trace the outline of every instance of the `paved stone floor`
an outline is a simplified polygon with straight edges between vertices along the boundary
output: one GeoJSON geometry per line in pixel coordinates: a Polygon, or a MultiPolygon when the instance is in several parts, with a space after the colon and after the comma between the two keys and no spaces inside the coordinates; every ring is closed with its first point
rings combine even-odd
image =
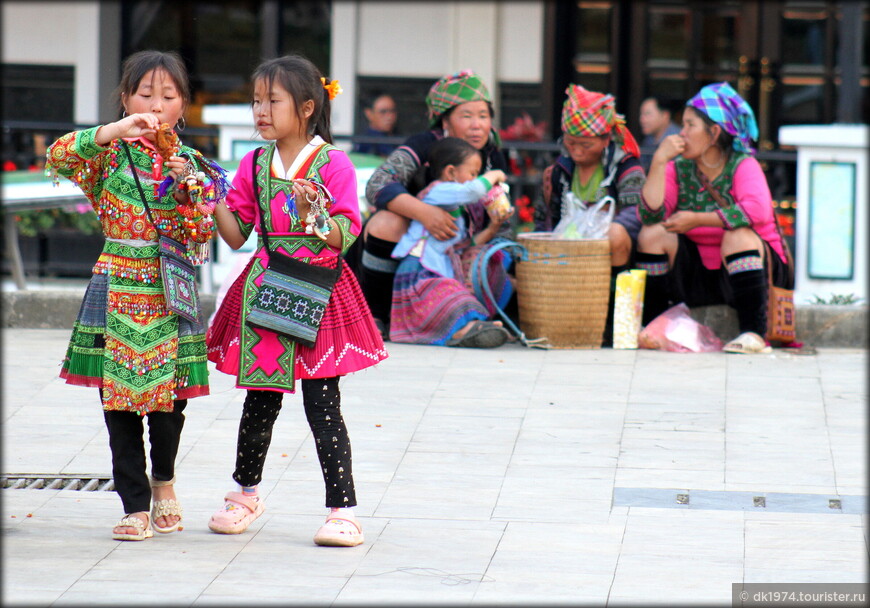
{"type": "MultiPolygon", "coordinates": [[[[343,408],[352,439],[359,514],[367,543],[351,549],[315,547],[311,538],[324,517],[323,483],[298,395],[288,396],[276,426],[261,488],[268,510],[244,535],[220,536],[207,530],[207,520],[233,485],[234,444],[243,395],[224,374],[212,373],[212,395],[190,402],[178,462],[178,493],[184,507],[184,531],[135,543],[112,541],[109,530],[123,513],[115,492],[62,489],[2,489],[3,605],[288,605],[412,604],[731,605],[731,583],[866,582],[868,561],[866,350],[822,349],[809,357],[781,352],[756,356],[601,350],[532,350],[513,345],[487,351],[389,344],[391,358],[377,367],[342,379],[343,408]]],[[[111,477],[110,454],[95,390],[67,386],[57,376],[69,331],[9,329],[3,331],[3,471],[4,475],[111,477]]]]}

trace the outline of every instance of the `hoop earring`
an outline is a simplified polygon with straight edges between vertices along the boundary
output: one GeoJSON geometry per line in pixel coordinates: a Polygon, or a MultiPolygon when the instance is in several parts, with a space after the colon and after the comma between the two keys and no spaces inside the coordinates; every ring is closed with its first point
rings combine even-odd
{"type": "Polygon", "coordinates": [[[177,131],[182,131],[185,129],[186,125],[186,121],[184,117],[182,115],[177,122],[175,127],[177,131]]]}
{"type": "Polygon", "coordinates": [[[127,117],[127,112],[125,108],[122,112],[122,119],[126,117],[127,117]]]}

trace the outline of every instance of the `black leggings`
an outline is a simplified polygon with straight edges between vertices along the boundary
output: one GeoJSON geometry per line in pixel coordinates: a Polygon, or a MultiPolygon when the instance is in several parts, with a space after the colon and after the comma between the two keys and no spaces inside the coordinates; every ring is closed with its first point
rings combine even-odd
{"type": "MultiPolygon", "coordinates": [[[[113,476],[116,491],[120,497],[126,514],[150,510],[152,492],[146,469],[143,416],[131,411],[114,411],[104,411],[104,418],[108,431],[113,467],[113,476]]],[[[175,400],[173,412],[153,412],[146,414],[149,430],[151,469],[151,476],[160,481],[170,481],[175,475],[175,462],[184,421],[184,411],[188,400],[175,400]]]]}
{"type": "MultiPolygon", "coordinates": [[[[301,380],[304,410],[315,442],[326,488],[326,507],[355,507],[356,501],[352,474],[350,441],[340,410],[340,394],[337,377],[323,379],[301,380]]],[[[239,429],[235,470],[232,478],[242,486],[254,486],[260,483],[265,460],[271,441],[273,427],[281,408],[283,392],[264,390],[248,390],[244,404],[239,429]]]]}

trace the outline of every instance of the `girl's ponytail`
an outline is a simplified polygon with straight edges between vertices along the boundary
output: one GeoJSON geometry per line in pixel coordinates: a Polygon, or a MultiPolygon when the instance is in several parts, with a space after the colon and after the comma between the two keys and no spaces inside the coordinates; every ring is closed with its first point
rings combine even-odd
{"type": "Polygon", "coordinates": [[[317,120],[314,125],[314,129],[313,134],[318,135],[324,139],[327,143],[333,144],[331,132],[331,101],[341,90],[337,80],[331,81],[327,78],[321,76],[320,80],[323,90],[323,100],[321,110],[317,120]]]}

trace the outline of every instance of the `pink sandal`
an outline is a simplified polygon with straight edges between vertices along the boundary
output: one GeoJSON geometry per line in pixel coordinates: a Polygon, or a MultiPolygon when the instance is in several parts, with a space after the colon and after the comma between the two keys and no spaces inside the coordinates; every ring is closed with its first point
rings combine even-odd
{"type": "Polygon", "coordinates": [[[364,542],[364,538],[360,524],[356,521],[339,517],[331,514],[317,532],[314,538],[315,544],[322,546],[342,546],[351,547],[359,545],[364,542]]]}
{"type": "Polygon", "coordinates": [[[222,508],[212,515],[208,525],[213,532],[224,534],[238,534],[244,532],[250,524],[264,512],[265,508],[262,500],[254,500],[238,492],[228,492],[224,498],[225,502],[222,508]]]}

